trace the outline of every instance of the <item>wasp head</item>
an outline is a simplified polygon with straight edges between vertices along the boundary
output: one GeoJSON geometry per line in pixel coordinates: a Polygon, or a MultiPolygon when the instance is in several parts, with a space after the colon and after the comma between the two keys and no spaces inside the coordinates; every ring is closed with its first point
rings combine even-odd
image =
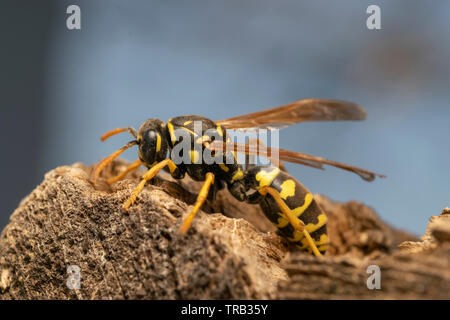
{"type": "Polygon", "coordinates": [[[166,138],[165,127],[164,122],[158,119],[154,118],[145,121],[140,127],[138,131],[137,139],[139,147],[139,157],[142,162],[148,167],[152,166],[157,163],[165,159],[167,153],[168,147],[168,143],[166,138]]]}

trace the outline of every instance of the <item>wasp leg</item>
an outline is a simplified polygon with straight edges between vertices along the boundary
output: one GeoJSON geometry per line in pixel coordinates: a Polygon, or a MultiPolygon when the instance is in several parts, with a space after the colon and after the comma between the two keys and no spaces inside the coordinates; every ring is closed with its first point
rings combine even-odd
{"type": "Polygon", "coordinates": [[[304,224],[296,215],[292,213],[291,209],[289,208],[281,197],[279,193],[276,189],[267,186],[258,190],[262,195],[266,195],[268,192],[272,196],[277,203],[279,207],[289,222],[293,227],[295,229],[303,233],[307,241],[313,252],[317,257],[321,257],[323,255],[319,251],[314,241],[307,230],[305,229],[304,224]]]}
{"type": "Polygon", "coordinates": [[[187,217],[183,222],[179,229],[179,232],[183,234],[187,232],[191,225],[194,217],[197,212],[201,207],[206,200],[209,192],[210,187],[214,182],[214,174],[209,172],[206,174],[206,178],[204,183],[197,198],[196,202],[193,209],[191,211],[187,217]]]}
{"type": "Polygon", "coordinates": [[[136,130],[132,127],[126,127],[124,128],[119,128],[111,130],[101,136],[101,141],[104,141],[110,137],[119,133],[126,132],[130,133],[136,140],[137,138],[137,134],[136,130]]]}
{"type": "Polygon", "coordinates": [[[125,170],[118,175],[107,180],[108,183],[111,184],[116,182],[122,179],[129,173],[136,170],[137,169],[143,164],[141,160],[139,159],[138,159],[135,161],[126,168],[126,170],[125,170]]]}
{"type": "Polygon", "coordinates": [[[135,140],[128,143],[124,146],[118,150],[113,153],[109,156],[105,158],[97,165],[92,173],[91,179],[94,183],[98,177],[103,169],[116,158],[126,150],[133,146],[138,144],[138,141],[135,140]]]}
{"type": "Polygon", "coordinates": [[[140,183],[139,184],[128,199],[123,205],[123,209],[126,210],[134,203],[137,197],[144,187],[146,182],[150,180],[158,174],[158,172],[166,166],[169,166],[170,171],[172,172],[176,170],[177,168],[176,164],[170,159],[167,159],[160,162],[155,165],[144,174],[140,183]]]}

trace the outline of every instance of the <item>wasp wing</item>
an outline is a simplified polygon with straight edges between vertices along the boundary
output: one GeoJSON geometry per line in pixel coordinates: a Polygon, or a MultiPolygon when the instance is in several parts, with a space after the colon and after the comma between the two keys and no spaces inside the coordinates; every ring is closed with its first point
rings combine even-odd
{"type": "Polygon", "coordinates": [[[350,120],[364,120],[366,117],[366,112],[361,106],[347,101],[320,99],[302,99],[286,105],[223,120],[215,121],[219,124],[229,129],[244,129],[255,128],[257,129],[266,128],[270,129],[275,128],[280,129],[300,122],[313,121],[327,121],[350,120]]]}
{"type": "Polygon", "coordinates": [[[265,157],[269,159],[277,165],[276,161],[285,161],[293,163],[296,163],[324,170],[323,164],[329,165],[358,174],[361,178],[367,181],[372,181],[377,177],[384,178],[387,176],[376,173],[364,169],[330,160],[320,157],[312,156],[304,153],[287,150],[279,148],[273,148],[260,145],[245,144],[229,142],[215,141],[210,144],[207,147],[213,150],[220,151],[228,150],[252,155],[265,157]]]}

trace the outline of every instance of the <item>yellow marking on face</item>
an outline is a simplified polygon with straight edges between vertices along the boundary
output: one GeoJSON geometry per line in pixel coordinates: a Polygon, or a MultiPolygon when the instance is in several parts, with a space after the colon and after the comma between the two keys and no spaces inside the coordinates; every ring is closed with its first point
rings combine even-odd
{"type": "Polygon", "coordinates": [[[289,197],[293,196],[295,193],[295,183],[292,179],[288,179],[281,184],[281,189],[280,194],[281,198],[285,200],[289,197]]]}
{"type": "Polygon", "coordinates": [[[216,128],[219,134],[219,135],[223,137],[223,131],[220,125],[219,126],[218,124],[216,128]]]}
{"type": "Polygon", "coordinates": [[[161,148],[161,137],[159,133],[157,133],[157,141],[156,148],[156,152],[159,152],[161,148]]]}
{"type": "Polygon", "coordinates": [[[313,200],[313,196],[311,193],[307,193],[305,197],[304,203],[303,205],[292,210],[293,213],[298,217],[300,217],[306,210],[309,206],[313,200]]]}
{"type": "Polygon", "coordinates": [[[197,163],[197,160],[198,162],[200,155],[199,157],[199,152],[195,150],[190,150],[189,152],[191,160],[191,163],[197,163]]]}
{"type": "Polygon", "coordinates": [[[176,137],[174,132],[174,128],[172,124],[170,123],[170,119],[168,123],[167,122],[167,127],[169,132],[172,144],[175,144],[176,140],[176,137]]]}
{"type": "Polygon", "coordinates": [[[226,172],[230,171],[229,170],[229,168],[225,165],[221,163],[219,165],[222,170],[226,172]]]}
{"type": "Polygon", "coordinates": [[[319,251],[326,251],[328,247],[328,245],[322,245],[317,248],[319,251]]]}
{"type": "Polygon", "coordinates": [[[279,173],[280,172],[279,168],[274,168],[272,171],[268,172],[264,170],[262,170],[256,174],[256,180],[259,181],[259,187],[262,188],[266,186],[269,186],[279,173]]]}
{"type": "Polygon", "coordinates": [[[233,182],[237,180],[242,178],[243,177],[243,173],[241,169],[239,169],[233,176],[231,182],[233,182]]]}
{"type": "Polygon", "coordinates": [[[185,126],[193,122],[191,121],[193,120],[190,120],[183,123],[184,127],[185,126]]]}

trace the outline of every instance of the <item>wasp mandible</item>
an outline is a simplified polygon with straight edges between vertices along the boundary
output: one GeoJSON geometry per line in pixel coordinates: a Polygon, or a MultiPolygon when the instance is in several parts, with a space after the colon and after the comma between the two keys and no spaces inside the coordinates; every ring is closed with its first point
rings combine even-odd
{"type": "Polygon", "coordinates": [[[247,165],[245,171],[238,161],[236,152],[254,156],[261,156],[272,159],[271,155],[276,152],[280,161],[286,161],[323,169],[324,164],[334,166],[357,174],[367,182],[384,176],[367,170],[294,151],[268,147],[258,144],[257,148],[253,145],[232,142],[226,130],[273,128],[280,129],[300,122],[313,121],[362,120],[367,116],[365,110],[357,104],[345,101],[318,99],[304,99],[282,106],[218,121],[195,115],[180,116],[170,119],[166,123],[156,118],[146,120],[137,131],[131,127],[120,128],[109,131],[101,137],[102,141],[118,133],[129,132],[135,139],[100,162],[93,172],[92,181],[96,180],[103,168],[130,147],[137,145],[139,158],[120,174],[108,180],[111,184],[123,178],[128,173],[143,165],[149,169],[123,206],[126,211],[134,203],[147,182],[157,175],[160,170],[167,167],[173,178],[182,179],[186,173],[194,180],[204,182],[193,208],[179,228],[180,233],[187,232],[197,211],[201,208],[209,195],[214,197],[215,192],[227,186],[230,193],[238,200],[260,205],[267,218],[274,224],[288,240],[295,243],[299,249],[308,251],[319,257],[326,251],[329,242],[326,230],[327,218],[311,194],[301,183],[286,172],[279,169],[280,162],[270,166],[247,165]],[[173,150],[181,141],[176,131],[184,132],[192,141],[189,152],[190,162],[175,164],[173,157],[173,150]],[[205,149],[215,152],[221,152],[223,159],[222,163],[207,164],[201,160],[205,149]],[[201,123],[201,132],[195,132],[194,123],[201,123]]]}

